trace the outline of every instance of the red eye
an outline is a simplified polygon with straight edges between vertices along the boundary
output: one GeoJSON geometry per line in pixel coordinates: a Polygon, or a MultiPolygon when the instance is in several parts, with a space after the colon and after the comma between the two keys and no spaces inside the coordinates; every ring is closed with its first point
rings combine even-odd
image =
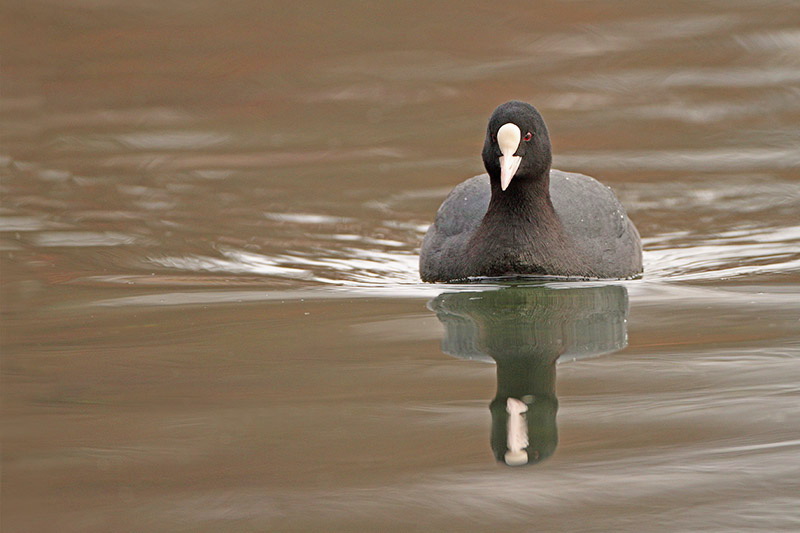
{"type": "Polygon", "coordinates": [[[525,136],[523,138],[524,141],[530,141],[532,138],[532,134],[531,132],[527,132],[525,136]]]}

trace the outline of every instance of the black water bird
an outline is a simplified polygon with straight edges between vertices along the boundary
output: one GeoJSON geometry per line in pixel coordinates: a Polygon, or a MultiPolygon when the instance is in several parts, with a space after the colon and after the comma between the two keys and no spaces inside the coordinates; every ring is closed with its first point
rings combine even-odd
{"type": "Polygon", "coordinates": [[[642,273],[642,253],[640,235],[611,189],[588,176],[551,169],[552,154],[548,131],[543,119],[534,107],[524,102],[510,101],[497,107],[489,120],[482,156],[487,173],[469,179],[456,186],[442,204],[423,241],[420,257],[420,272],[423,282],[441,282],[483,277],[526,276],[554,276],[585,279],[618,279],[635,277],[642,273]]]}

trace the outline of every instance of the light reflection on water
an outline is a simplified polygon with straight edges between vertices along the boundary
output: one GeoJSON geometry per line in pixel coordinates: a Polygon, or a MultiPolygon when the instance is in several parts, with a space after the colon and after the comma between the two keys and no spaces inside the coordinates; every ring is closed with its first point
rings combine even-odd
{"type": "MultiPolygon", "coordinates": [[[[217,249],[221,257],[152,258],[153,262],[161,266],[187,271],[227,272],[233,274],[255,274],[279,276],[347,287],[355,290],[407,290],[409,285],[418,285],[416,244],[399,240],[373,239],[355,234],[326,234],[319,230],[335,229],[335,225],[352,219],[322,215],[289,213],[285,214],[267,214],[268,218],[304,225],[317,225],[317,232],[308,238],[348,242],[347,246],[316,245],[310,258],[290,251],[273,256],[225,248],[217,249]]],[[[645,237],[645,280],[652,282],[691,281],[709,281],[766,274],[792,273],[800,269],[800,226],[743,228],[738,224],[734,228],[709,234],[670,233],[645,237]]],[[[629,208],[635,220],[637,209],[660,210],[659,217],[681,216],[682,210],[695,206],[725,214],[735,211],[740,212],[780,208],[788,213],[800,211],[800,188],[783,184],[772,187],[762,185],[755,188],[713,188],[706,184],[703,189],[689,189],[683,194],[660,197],[655,201],[646,198],[655,192],[646,186],[627,187],[624,192],[630,199],[629,208]]],[[[414,228],[418,243],[424,234],[425,224],[414,228]]],[[[385,226],[403,227],[404,223],[382,220],[385,226]]]]}
{"type": "MultiPolygon", "coordinates": [[[[257,233],[271,236],[260,244],[252,239],[245,249],[232,244],[201,245],[206,253],[172,256],[155,244],[162,239],[150,231],[138,235],[111,231],[89,231],[97,221],[118,222],[122,226],[148,215],[95,210],[75,211],[56,217],[37,206],[26,210],[10,210],[0,221],[6,236],[16,231],[17,241],[33,247],[65,249],[85,247],[131,248],[137,264],[126,263],[128,255],[122,254],[115,267],[120,272],[83,276],[75,280],[81,283],[118,284],[147,287],[186,285],[218,287],[220,275],[239,285],[247,284],[266,287],[276,283],[283,290],[300,281],[298,298],[310,290],[332,288],[345,290],[352,295],[392,295],[396,297],[419,297],[438,293],[442,288],[420,283],[417,271],[417,248],[427,226],[419,205],[434,205],[446,191],[436,190],[410,191],[383,199],[368,200],[357,207],[359,212],[378,217],[379,231],[368,222],[347,214],[302,212],[241,212],[258,226],[257,233]],[[286,249],[270,253],[271,241],[286,241],[286,249]],[[130,272],[131,267],[147,271],[139,274],[130,272]],[[31,213],[43,210],[43,217],[31,213]]],[[[800,210],[800,189],[794,184],[761,180],[753,184],[737,179],[725,184],[707,181],[676,185],[626,184],[618,191],[634,220],[645,216],[663,226],[685,217],[685,211],[692,208],[714,234],[690,230],[649,234],[644,227],[645,273],[642,281],[629,283],[711,282],[758,276],[790,275],[800,269],[800,225],[777,226],[792,222],[791,214],[800,210]],[[767,225],[755,218],[745,224],[738,218],[730,218],[730,213],[752,213],[757,216],[767,212],[784,218],[767,225]]],[[[180,188],[119,187],[123,194],[147,200],[148,207],[158,198],[170,205],[185,205],[180,188]]],[[[155,230],[161,234],[181,229],[168,221],[153,220],[155,230]]],[[[169,303],[172,299],[147,296],[143,300],[169,303]]],[[[187,187],[192,196],[203,193],[187,187]]],[[[120,303],[140,300],[121,298],[120,303]]],[[[230,301],[226,295],[220,295],[221,301],[230,301]]]]}
{"type": "MultiPolygon", "coordinates": [[[[224,200],[228,205],[239,205],[236,216],[253,226],[231,229],[249,241],[245,250],[221,235],[220,242],[202,254],[174,255],[160,251],[158,246],[142,248],[146,260],[138,268],[147,268],[147,264],[162,268],[166,285],[176,272],[264,276],[264,282],[277,278],[362,289],[407,289],[409,285],[418,285],[416,250],[432,213],[446,189],[419,189],[349,205],[347,213],[328,208],[328,212],[263,211],[240,196],[224,200]],[[275,242],[286,241],[282,250],[271,251],[275,242]]],[[[800,226],[792,225],[794,215],[800,208],[800,189],[796,183],[761,178],[756,181],[736,177],[722,181],[687,181],[672,184],[626,183],[617,190],[634,220],[638,220],[645,245],[645,279],[651,281],[708,280],[752,275],[788,273],[797,269],[800,226]],[[702,220],[708,231],[689,230],[652,233],[647,223],[662,227],[684,223],[686,209],[693,209],[702,220]],[[749,221],[731,216],[751,212],[749,221]]],[[[183,227],[182,219],[194,215],[185,209],[188,203],[207,194],[202,181],[179,186],[116,186],[128,210],[109,211],[88,203],[76,210],[67,200],[39,200],[33,187],[28,197],[19,197],[16,208],[7,210],[0,219],[0,227],[6,236],[17,231],[18,240],[35,247],[59,248],[154,244],[183,227]],[[131,220],[145,220],[152,230],[128,234],[114,230],[130,226],[131,220]],[[98,232],[93,228],[98,221],[117,222],[116,228],[98,232]],[[167,218],[156,219],[132,206],[163,213],[167,218]]],[[[656,152],[651,158],[673,169],[682,159],[656,152]]],[[[768,160],[776,169],[793,166],[791,161],[776,155],[768,160]]],[[[48,178],[45,170],[22,171],[19,176],[48,178]]],[[[89,180],[81,188],[106,189],[108,185],[89,180]]],[[[708,159],[734,165],[741,160],[717,156],[708,159]]],[[[594,154],[586,160],[602,167],[603,158],[594,154]]],[[[616,164],[625,166],[625,154],[617,154],[616,164]]],[[[127,278],[129,265],[122,265],[119,275],[127,278]]],[[[147,283],[154,286],[161,271],[147,283]]],[[[568,161],[576,156],[561,156],[568,161]]]]}

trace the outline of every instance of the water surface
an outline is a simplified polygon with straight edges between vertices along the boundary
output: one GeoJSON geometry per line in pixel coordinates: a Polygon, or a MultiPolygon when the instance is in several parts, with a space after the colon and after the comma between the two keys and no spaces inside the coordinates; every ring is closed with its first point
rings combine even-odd
{"type": "Polygon", "coordinates": [[[800,148],[800,11],[792,2],[542,2],[507,12],[484,3],[430,4],[203,2],[11,1],[0,20],[3,50],[0,134],[0,256],[2,260],[2,531],[485,531],[502,527],[560,531],[796,531],[800,526],[800,148]],[[482,171],[479,153],[487,117],[497,104],[514,97],[538,106],[552,131],[555,168],[590,174],[613,187],[644,237],[645,276],[631,282],[431,285],[419,283],[416,266],[419,241],[446,192],[459,181],[482,171]],[[530,466],[505,466],[506,450],[526,431],[530,466]],[[525,416],[504,409],[517,396],[528,406],[525,416]]]}

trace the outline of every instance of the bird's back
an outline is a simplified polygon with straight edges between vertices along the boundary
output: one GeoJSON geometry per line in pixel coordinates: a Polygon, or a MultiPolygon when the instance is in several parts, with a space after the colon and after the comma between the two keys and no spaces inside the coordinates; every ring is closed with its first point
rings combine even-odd
{"type": "MultiPolygon", "coordinates": [[[[550,170],[550,193],[552,204],[563,226],[565,236],[568,240],[566,244],[581,261],[572,272],[547,272],[553,275],[576,275],[582,277],[611,278],[629,278],[642,272],[641,245],[638,233],[611,189],[590,177],[584,175],[550,170]]],[[[420,257],[420,271],[423,281],[443,281],[486,275],[481,272],[470,272],[467,254],[475,251],[467,249],[470,239],[482,222],[491,198],[491,191],[488,174],[483,174],[469,179],[455,187],[442,204],[423,241],[420,257]]]]}
{"type": "Polygon", "coordinates": [[[487,210],[491,196],[491,192],[488,174],[482,174],[469,179],[459,184],[451,191],[438,210],[434,221],[427,231],[423,241],[420,256],[420,273],[423,281],[443,281],[462,278],[468,276],[461,269],[465,266],[464,257],[469,239],[480,224],[487,210]]]}
{"type": "Polygon", "coordinates": [[[577,252],[592,269],[592,277],[603,278],[630,278],[642,272],[641,240],[638,232],[611,188],[586,175],[555,170],[550,171],[550,191],[552,203],[569,239],[577,252]]]}

